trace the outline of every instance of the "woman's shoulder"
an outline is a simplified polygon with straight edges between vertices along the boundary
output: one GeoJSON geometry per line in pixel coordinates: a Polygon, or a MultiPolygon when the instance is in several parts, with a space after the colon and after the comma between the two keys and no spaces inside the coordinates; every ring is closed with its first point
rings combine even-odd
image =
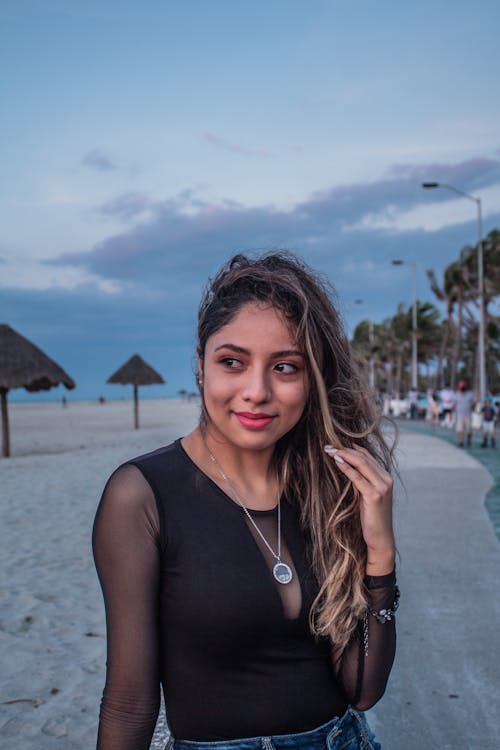
{"type": "Polygon", "coordinates": [[[126,466],[133,465],[139,468],[146,467],[165,467],[176,463],[182,451],[179,438],[173,442],[147,453],[137,456],[126,461],[122,466],[126,466]]]}
{"type": "Polygon", "coordinates": [[[181,439],[177,439],[173,443],[150,452],[128,460],[117,469],[114,475],[125,473],[136,485],[141,482],[148,485],[149,489],[152,490],[157,502],[162,505],[180,492],[187,491],[196,480],[197,469],[182,446],[181,439]]]}
{"type": "Polygon", "coordinates": [[[191,469],[191,463],[182,447],[180,439],[176,439],[173,443],[155,450],[128,460],[122,467],[131,466],[136,467],[153,487],[159,483],[163,486],[178,477],[183,475],[191,469]]]}
{"type": "Polygon", "coordinates": [[[179,449],[178,440],[171,444],[127,460],[115,469],[107,481],[103,495],[114,498],[115,502],[125,503],[130,502],[137,502],[137,498],[145,498],[150,495],[158,481],[168,475],[170,467],[176,462],[179,449]]]}

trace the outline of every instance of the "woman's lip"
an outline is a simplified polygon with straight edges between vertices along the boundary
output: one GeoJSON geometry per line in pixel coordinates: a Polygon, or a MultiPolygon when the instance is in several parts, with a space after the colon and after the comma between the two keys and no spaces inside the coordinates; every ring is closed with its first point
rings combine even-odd
{"type": "Polygon", "coordinates": [[[241,412],[237,412],[236,415],[251,419],[269,419],[274,417],[275,416],[267,413],[253,413],[241,412]]]}
{"type": "Polygon", "coordinates": [[[273,415],[262,413],[258,413],[234,412],[235,416],[243,426],[252,429],[260,429],[270,424],[275,417],[273,415]]]}

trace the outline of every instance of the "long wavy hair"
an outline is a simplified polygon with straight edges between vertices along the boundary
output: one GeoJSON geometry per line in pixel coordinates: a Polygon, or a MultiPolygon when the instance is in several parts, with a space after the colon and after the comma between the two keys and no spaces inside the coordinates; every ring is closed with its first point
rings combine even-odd
{"type": "MultiPolygon", "coordinates": [[[[239,254],[234,256],[208,284],[200,304],[198,318],[198,352],[202,359],[208,338],[233,319],[243,305],[257,302],[272,306],[281,312],[292,328],[298,345],[305,353],[309,384],[308,398],[300,421],[276,445],[273,457],[281,488],[289,501],[299,509],[301,524],[310,541],[312,566],[319,585],[319,591],[310,611],[311,630],[317,635],[329,636],[337,648],[344,649],[367,606],[363,579],[365,575],[367,552],[361,529],[359,492],[323,451],[326,444],[341,447],[364,446],[389,471],[392,466],[392,452],[387,445],[380,429],[380,416],[375,410],[371,396],[356,366],[336,303],[336,295],[329,282],[292,254],[280,250],[254,258],[239,254]]],[[[209,417],[202,406],[201,423],[209,417]]]]}

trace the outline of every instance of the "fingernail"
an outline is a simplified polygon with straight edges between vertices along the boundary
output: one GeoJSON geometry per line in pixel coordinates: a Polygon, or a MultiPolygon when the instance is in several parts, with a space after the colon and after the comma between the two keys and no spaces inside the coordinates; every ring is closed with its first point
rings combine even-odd
{"type": "Polygon", "coordinates": [[[337,453],[338,449],[333,446],[328,444],[324,446],[324,451],[329,454],[333,454],[337,453]]]}
{"type": "Polygon", "coordinates": [[[338,455],[334,455],[333,457],[336,462],[341,464],[345,463],[344,459],[338,455]]]}

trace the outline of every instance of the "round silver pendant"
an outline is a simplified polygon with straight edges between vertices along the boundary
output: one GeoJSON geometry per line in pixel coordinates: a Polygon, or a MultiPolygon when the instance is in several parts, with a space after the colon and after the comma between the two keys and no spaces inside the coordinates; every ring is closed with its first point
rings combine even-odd
{"type": "Polygon", "coordinates": [[[282,562],[279,562],[274,565],[273,572],[274,577],[279,583],[283,584],[287,584],[291,581],[293,576],[291,568],[287,564],[282,562]]]}

